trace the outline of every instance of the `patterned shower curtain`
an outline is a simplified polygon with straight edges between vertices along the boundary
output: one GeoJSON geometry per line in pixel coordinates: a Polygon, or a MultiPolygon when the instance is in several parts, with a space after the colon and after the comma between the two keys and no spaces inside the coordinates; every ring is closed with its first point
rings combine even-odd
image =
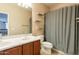
{"type": "Polygon", "coordinates": [[[75,29],[75,6],[69,6],[71,7],[66,7],[53,11],[48,12],[46,15],[45,22],[46,20],[45,25],[45,36],[47,41],[51,42],[54,46],[55,47],[60,50],[64,52],[65,53],[70,54],[74,54],[74,46],[75,32],[74,33],[75,29]]]}

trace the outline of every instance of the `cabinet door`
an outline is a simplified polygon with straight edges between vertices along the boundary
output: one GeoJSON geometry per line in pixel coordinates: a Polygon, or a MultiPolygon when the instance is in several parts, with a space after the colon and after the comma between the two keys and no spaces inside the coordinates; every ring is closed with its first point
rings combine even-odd
{"type": "Polygon", "coordinates": [[[0,51],[0,55],[4,55],[4,51],[0,51]]]}
{"type": "Polygon", "coordinates": [[[23,46],[23,55],[33,55],[33,43],[28,43],[24,45],[23,46]]]}
{"type": "Polygon", "coordinates": [[[4,51],[4,54],[7,55],[21,55],[22,53],[22,46],[17,46],[19,47],[15,47],[4,51]]]}
{"type": "Polygon", "coordinates": [[[40,44],[40,40],[36,41],[34,43],[34,55],[40,55],[40,48],[41,50],[40,44]]]}

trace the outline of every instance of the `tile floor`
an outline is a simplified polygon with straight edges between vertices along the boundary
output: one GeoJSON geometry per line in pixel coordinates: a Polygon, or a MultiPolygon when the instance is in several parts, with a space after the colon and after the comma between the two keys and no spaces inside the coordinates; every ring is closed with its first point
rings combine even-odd
{"type": "Polygon", "coordinates": [[[65,53],[56,49],[53,48],[52,51],[52,55],[65,55],[65,53]]]}
{"type": "Polygon", "coordinates": [[[50,52],[50,51],[46,52],[48,51],[41,50],[41,55],[66,55],[61,51],[57,50],[59,49],[52,48],[54,49],[51,49],[51,53],[47,53],[50,52]]]}

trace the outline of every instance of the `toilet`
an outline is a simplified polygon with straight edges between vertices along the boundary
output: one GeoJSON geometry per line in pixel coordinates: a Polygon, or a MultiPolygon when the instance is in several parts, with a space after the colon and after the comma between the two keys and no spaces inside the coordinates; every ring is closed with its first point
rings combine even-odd
{"type": "Polygon", "coordinates": [[[41,35],[39,36],[41,40],[40,39],[41,43],[41,49],[40,54],[43,55],[51,55],[51,50],[53,47],[52,43],[45,41],[44,40],[44,35],[41,35]]]}

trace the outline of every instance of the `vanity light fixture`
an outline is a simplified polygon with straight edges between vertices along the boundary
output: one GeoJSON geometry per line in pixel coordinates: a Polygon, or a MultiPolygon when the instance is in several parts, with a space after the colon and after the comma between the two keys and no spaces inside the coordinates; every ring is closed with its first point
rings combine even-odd
{"type": "Polygon", "coordinates": [[[19,6],[26,8],[32,7],[31,3],[18,3],[18,7],[19,6]]]}

